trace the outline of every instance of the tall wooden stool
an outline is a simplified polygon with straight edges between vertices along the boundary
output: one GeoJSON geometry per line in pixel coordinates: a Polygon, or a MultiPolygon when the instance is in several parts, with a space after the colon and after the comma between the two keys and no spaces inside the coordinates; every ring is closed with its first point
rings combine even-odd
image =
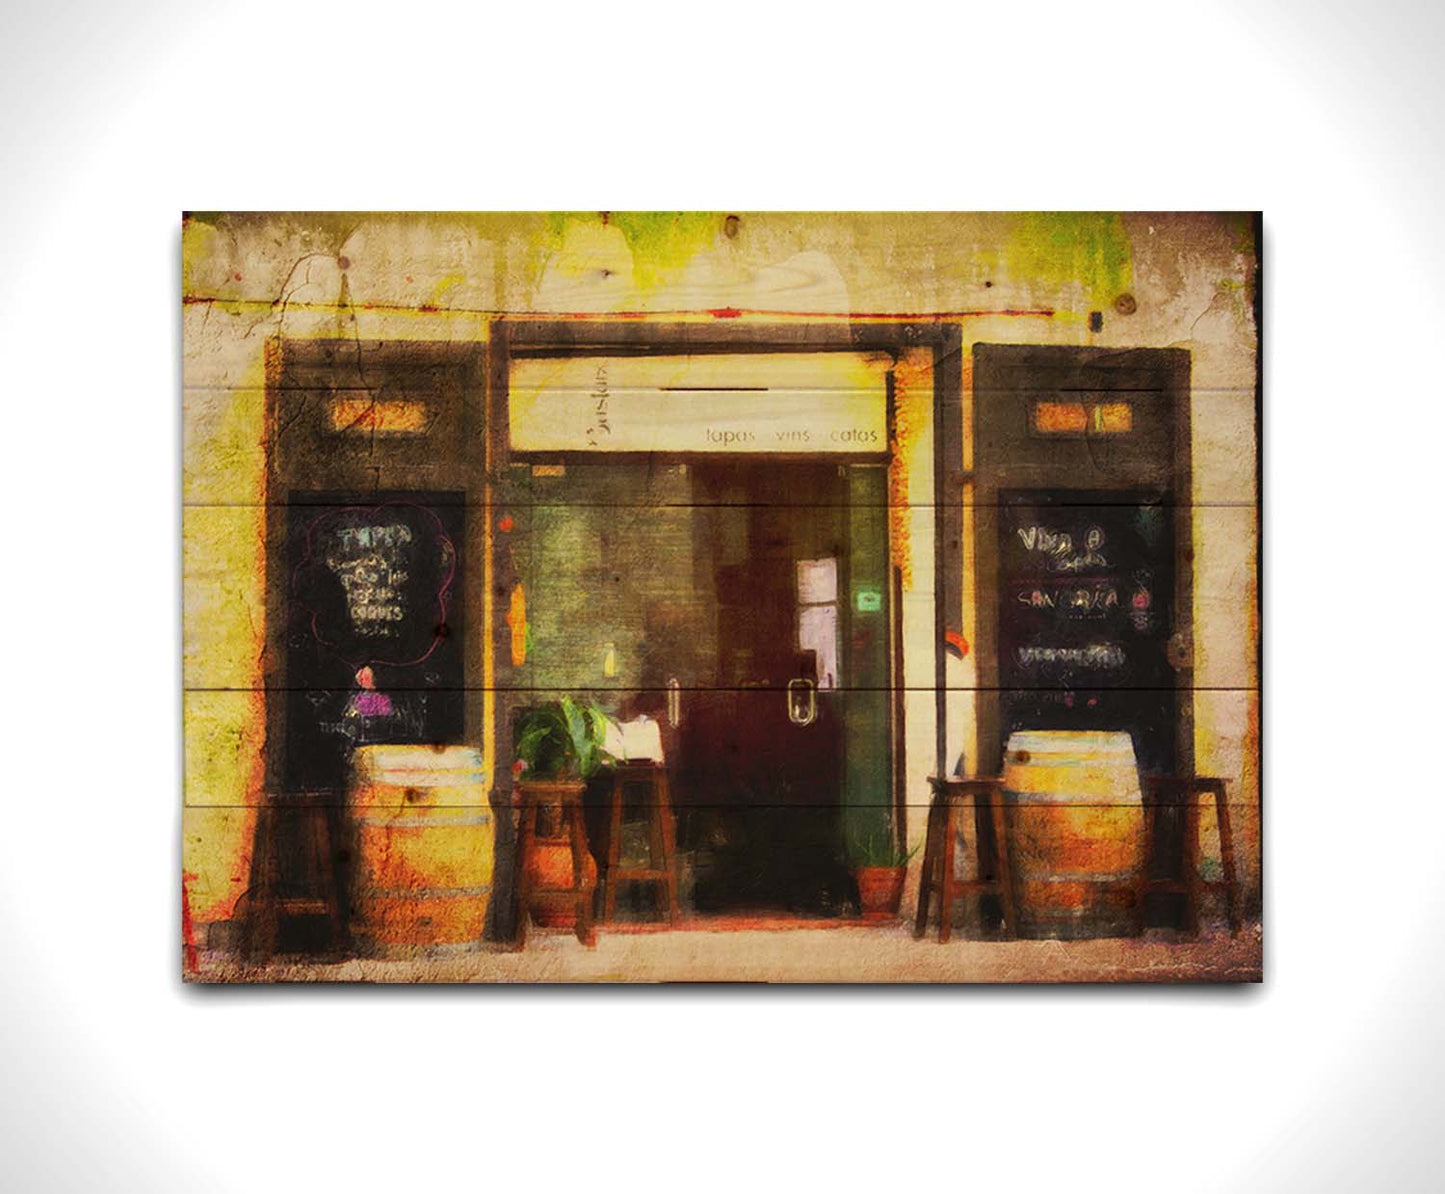
{"type": "Polygon", "coordinates": [[[582,798],[586,786],[580,782],[556,781],[528,781],[518,785],[521,809],[518,856],[519,860],[517,942],[519,948],[524,946],[532,901],[536,897],[575,901],[575,931],[579,941],[590,947],[596,944],[592,907],[595,883],[595,868],[586,839],[582,798]],[[572,879],[568,886],[542,886],[535,881],[531,861],[540,844],[555,843],[561,840],[570,846],[572,879]],[[538,831],[538,819],[545,815],[556,818],[550,831],[538,831]]]}
{"type": "Polygon", "coordinates": [[[614,768],[608,800],[606,859],[602,876],[602,921],[613,920],[618,884],[625,882],[660,883],[666,902],[666,912],[669,922],[676,925],[678,918],[677,879],[675,859],[676,832],[666,767],[663,763],[619,763],[614,768]],[[647,788],[645,805],[649,831],[649,856],[647,865],[626,867],[620,865],[625,788],[630,784],[647,788]]]}
{"type": "Polygon", "coordinates": [[[331,841],[330,811],[327,805],[305,797],[291,799],[270,794],[258,809],[252,865],[251,904],[249,919],[249,952],[256,961],[268,962],[275,954],[281,920],[302,917],[323,917],[327,922],[330,950],[337,955],[345,951],[345,936],[341,914],[339,878],[331,841]],[[293,880],[299,876],[283,876],[280,850],[282,819],[296,819],[300,835],[302,879],[313,889],[308,893],[285,892],[286,880],[293,880]]]}
{"type": "Polygon", "coordinates": [[[1002,904],[1004,937],[1015,937],[1017,929],[1000,781],[996,779],[972,779],[934,776],[928,779],[934,793],[930,807],[914,934],[917,939],[926,934],[930,903],[935,891],[939,898],[939,943],[947,943],[951,938],[953,905],[956,896],[973,892],[996,895],[1002,904]],[[985,857],[975,828],[973,832],[979,877],[960,881],[954,874],[955,846],[961,808],[966,804],[976,813],[981,799],[986,802],[994,839],[993,878],[984,878],[985,857]]]}
{"type": "Polygon", "coordinates": [[[1136,934],[1144,932],[1145,900],[1152,893],[1184,894],[1185,900],[1186,931],[1195,938],[1200,933],[1200,912],[1204,890],[1223,891],[1231,936],[1237,936],[1241,926],[1234,845],[1226,795],[1226,784],[1223,779],[1195,776],[1142,776],[1146,849],[1139,873],[1134,909],[1136,934]],[[1160,807],[1171,805],[1184,808],[1183,875],[1178,879],[1157,879],[1149,877],[1160,807]],[[1200,873],[1200,822],[1207,798],[1213,796],[1221,853],[1222,880],[1205,881],[1200,873]]]}

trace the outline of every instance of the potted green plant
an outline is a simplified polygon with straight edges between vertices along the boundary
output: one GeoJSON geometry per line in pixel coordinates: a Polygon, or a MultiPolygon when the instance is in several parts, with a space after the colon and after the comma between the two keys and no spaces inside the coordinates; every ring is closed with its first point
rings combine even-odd
{"type": "Polygon", "coordinates": [[[517,721],[513,774],[520,785],[542,781],[584,782],[612,760],[605,749],[606,733],[613,720],[599,706],[564,695],[558,700],[526,711],[517,721]]]}
{"type": "Polygon", "coordinates": [[[907,866],[917,849],[905,850],[896,843],[891,833],[879,833],[863,838],[855,847],[854,873],[858,888],[861,913],[865,920],[884,921],[896,919],[900,908],[907,866]]]}
{"type": "MultiPolygon", "coordinates": [[[[526,816],[540,819],[522,866],[528,889],[533,893],[527,910],[540,925],[569,928],[575,926],[577,904],[573,894],[578,886],[570,835],[565,831],[563,809],[570,806],[574,816],[581,816],[581,797],[587,781],[613,759],[604,746],[611,719],[599,706],[563,695],[559,700],[526,711],[516,722],[513,774],[516,794],[526,816]]],[[[596,883],[597,868],[589,852],[583,851],[581,887],[589,893],[596,883]]]]}

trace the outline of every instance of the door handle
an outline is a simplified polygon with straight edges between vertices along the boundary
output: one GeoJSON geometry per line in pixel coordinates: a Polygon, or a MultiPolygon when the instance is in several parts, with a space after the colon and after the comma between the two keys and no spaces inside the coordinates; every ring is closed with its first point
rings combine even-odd
{"type": "Polygon", "coordinates": [[[790,680],[787,685],[787,706],[789,721],[796,725],[805,726],[812,724],[816,717],[816,686],[814,681],[804,678],[790,680]]]}
{"type": "Polygon", "coordinates": [[[675,676],[667,680],[666,713],[669,726],[675,728],[681,723],[681,703],[680,682],[675,676]]]}

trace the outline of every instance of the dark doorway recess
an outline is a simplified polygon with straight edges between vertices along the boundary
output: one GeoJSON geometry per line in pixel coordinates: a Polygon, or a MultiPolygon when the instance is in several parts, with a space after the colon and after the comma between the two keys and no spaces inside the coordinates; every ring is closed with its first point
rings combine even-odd
{"type": "MultiPolygon", "coordinates": [[[[262,846],[274,853],[281,895],[315,894],[327,885],[322,871],[333,868],[341,890],[351,877],[345,804],[353,748],[374,743],[458,744],[480,740],[483,696],[481,657],[485,444],[485,349],[481,344],[278,338],[267,342],[265,796],[276,830],[262,846]],[[306,825],[324,817],[332,853],[328,868],[305,843],[306,825]]],[[[303,912],[279,925],[278,950],[313,949],[328,938],[323,919],[303,912]]],[[[253,860],[253,883],[270,860],[258,850],[253,860]]]]}
{"type": "Polygon", "coordinates": [[[1193,766],[1192,683],[1192,522],[1189,435],[1189,353],[1178,350],[980,345],[974,347],[975,513],[981,773],[998,773],[1009,731],[1020,728],[1129,729],[1142,767],[1153,772],[1187,771],[1193,766]]]}
{"type": "MultiPolygon", "coordinates": [[[[1190,445],[1190,355],[1185,350],[983,345],[974,347],[975,503],[980,772],[998,774],[1010,733],[1018,729],[1121,730],[1130,733],[1141,772],[1185,775],[1193,771],[1192,528],[1190,445]]],[[[1150,866],[1154,878],[1179,875],[1183,856],[1183,822],[1176,809],[1161,809],[1150,866]]],[[[1155,895],[1147,911],[1150,924],[1181,924],[1182,900],[1155,895]]],[[[989,826],[980,824],[980,837],[992,840],[989,826]]]]}

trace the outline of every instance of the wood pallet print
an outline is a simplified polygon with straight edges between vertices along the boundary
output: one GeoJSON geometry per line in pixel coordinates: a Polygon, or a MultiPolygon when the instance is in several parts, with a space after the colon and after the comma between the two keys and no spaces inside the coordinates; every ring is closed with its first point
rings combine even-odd
{"type": "Polygon", "coordinates": [[[197,982],[1249,982],[1262,978],[1259,606],[1260,217],[1253,213],[186,213],[182,226],[184,730],[181,963],[197,982]]]}

